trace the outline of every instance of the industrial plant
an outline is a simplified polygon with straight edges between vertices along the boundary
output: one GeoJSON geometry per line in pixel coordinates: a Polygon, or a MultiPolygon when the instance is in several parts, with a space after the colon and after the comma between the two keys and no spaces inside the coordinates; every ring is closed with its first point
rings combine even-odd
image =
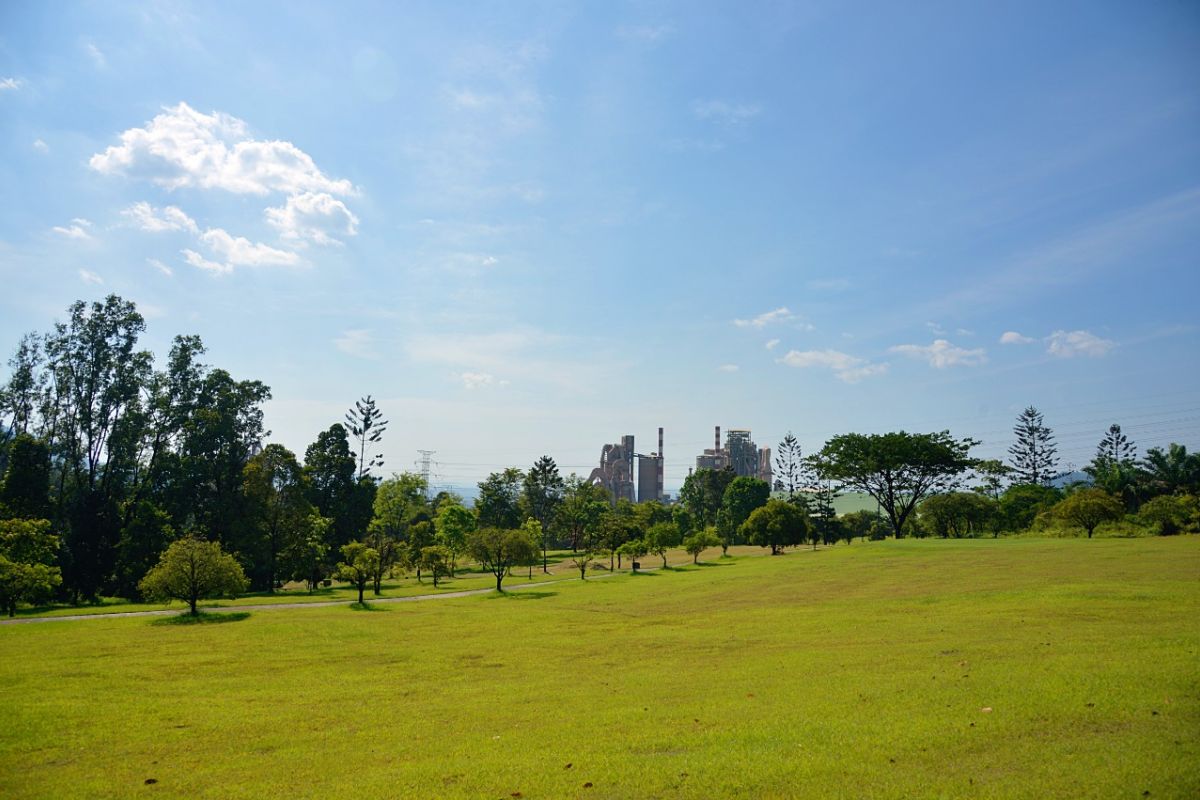
{"type": "MultiPolygon", "coordinates": [[[[623,499],[632,502],[664,501],[668,499],[664,491],[664,428],[658,427],[658,449],[650,454],[637,453],[633,434],[622,436],[619,442],[603,445],[599,466],[592,470],[588,480],[607,489],[614,501],[623,499]]],[[[706,449],[695,458],[695,469],[732,469],[739,476],[755,477],[773,486],[773,474],[771,464],[771,447],[759,448],[752,439],[750,429],[730,429],[722,447],[720,426],[714,426],[714,447],[706,449]]]]}

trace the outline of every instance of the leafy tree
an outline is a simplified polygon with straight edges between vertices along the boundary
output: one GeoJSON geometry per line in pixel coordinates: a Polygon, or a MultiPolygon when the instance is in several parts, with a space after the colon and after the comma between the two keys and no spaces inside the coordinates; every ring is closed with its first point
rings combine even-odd
{"type": "Polygon", "coordinates": [[[368,526],[367,542],[379,555],[373,580],[373,588],[376,595],[381,593],[383,577],[398,563],[406,562],[417,567],[419,580],[422,564],[420,556],[422,548],[435,544],[427,523],[428,515],[425,498],[426,484],[424,477],[418,474],[405,472],[397,474],[379,484],[374,497],[372,520],[368,526]],[[425,524],[425,528],[417,529],[420,524],[425,524]]]}
{"type": "Polygon", "coordinates": [[[476,529],[476,518],[473,512],[457,503],[449,503],[442,506],[438,512],[435,520],[436,536],[438,543],[446,549],[449,555],[450,578],[454,576],[457,558],[465,550],[467,536],[476,529]]]}
{"type": "Polygon", "coordinates": [[[206,541],[189,536],[172,543],[163,554],[159,562],[140,582],[139,589],[144,596],[152,600],[180,600],[188,603],[191,615],[198,614],[197,603],[199,599],[220,596],[233,597],[246,590],[248,582],[241,566],[233,556],[223,552],[218,543],[206,541]]]}
{"type": "Polygon", "coordinates": [[[480,526],[507,529],[517,529],[523,522],[520,505],[521,492],[524,476],[520,469],[508,468],[500,472],[492,473],[482,482],[478,483],[479,493],[475,503],[475,508],[480,526]]]}
{"type": "Polygon", "coordinates": [[[693,564],[698,563],[698,557],[704,550],[719,546],[722,542],[711,529],[702,529],[685,538],[682,543],[685,551],[693,556],[693,564]]]}
{"type": "Polygon", "coordinates": [[[1130,510],[1136,508],[1137,498],[1136,492],[1139,476],[1136,460],[1136,452],[1134,444],[1122,433],[1120,425],[1112,424],[1099,444],[1094,459],[1083,471],[1093,478],[1094,485],[1121,499],[1130,510]]]}
{"type": "Polygon", "coordinates": [[[753,511],[741,526],[741,536],[751,544],[763,547],[770,547],[772,555],[778,554],[783,547],[794,546],[802,543],[813,526],[806,515],[796,504],[781,500],[772,500],[753,511]]]}
{"type": "Polygon", "coordinates": [[[149,500],[142,500],[134,513],[128,515],[129,522],[123,526],[117,546],[116,589],[119,596],[139,599],[138,583],[154,567],[163,552],[177,536],[168,514],[149,500]]]}
{"type": "Polygon", "coordinates": [[[345,415],[348,431],[359,442],[359,453],[357,479],[367,478],[373,468],[383,466],[384,462],[382,453],[375,454],[368,460],[366,450],[368,445],[374,446],[380,442],[388,424],[387,420],[382,419],[382,413],[371,396],[367,396],[357,401],[354,408],[349,410],[345,415]]]}
{"type": "Polygon", "coordinates": [[[847,543],[851,541],[853,537],[857,536],[864,539],[883,539],[886,535],[886,527],[885,520],[875,512],[867,510],[861,510],[843,515],[840,519],[847,543]]]}
{"type": "Polygon", "coordinates": [[[0,440],[32,432],[37,411],[42,402],[48,378],[42,369],[44,358],[42,339],[38,334],[31,333],[23,336],[13,357],[9,360],[10,374],[9,382],[0,389],[0,421],[8,416],[8,423],[0,440]]]}
{"type": "Polygon", "coordinates": [[[814,549],[819,538],[827,545],[835,543],[839,537],[840,528],[837,518],[834,500],[840,495],[831,481],[819,481],[807,505],[811,518],[815,520],[815,524],[809,527],[809,536],[814,549]]]}
{"type": "Polygon", "coordinates": [[[358,590],[358,603],[363,605],[365,588],[378,572],[379,558],[379,552],[361,542],[351,542],[341,547],[343,561],[336,565],[335,576],[339,579],[350,583],[358,590]]]}
{"type": "Polygon", "coordinates": [[[303,471],[294,454],[282,445],[270,444],[249,460],[244,470],[244,494],[247,505],[246,522],[252,529],[256,555],[251,571],[251,586],[258,585],[273,593],[283,571],[280,565],[281,554],[292,547],[295,540],[307,532],[308,518],[315,510],[307,498],[307,487],[303,471]]]}
{"type": "Polygon", "coordinates": [[[331,543],[339,547],[359,537],[364,531],[357,530],[355,509],[356,461],[351,452],[346,430],[341,424],[334,424],[327,430],[319,434],[317,440],[306,449],[304,471],[308,481],[309,499],[321,515],[332,520],[331,543]]]}
{"type": "Polygon", "coordinates": [[[659,556],[662,560],[663,569],[667,567],[667,551],[680,545],[682,538],[680,532],[676,525],[671,522],[659,522],[649,527],[645,534],[644,541],[648,552],[659,556]]]}
{"type": "Polygon", "coordinates": [[[450,574],[450,552],[444,547],[437,544],[422,548],[420,555],[420,564],[432,575],[434,588],[438,587],[440,579],[450,574]]]}
{"type": "Polygon", "coordinates": [[[634,573],[638,571],[640,559],[646,556],[648,552],[647,544],[643,539],[637,538],[628,541],[621,545],[619,551],[629,558],[634,573]]]}
{"type": "Polygon", "coordinates": [[[0,609],[14,617],[17,604],[21,602],[36,602],[47,597],[62,582],[59,568],[53,565],[59,546],[58,538],[51,534],[49,521],[42,519],[0,519],[0,609]]]}
{"type": "Polygon", "coordinates": [[[1004,484],[1007,479],[1012,473],[1012,469],[999,460],[991,459],[985,459],[977,462],[974,471],[976,476],[980,483],[974,490],[995,500],[999,500],[1000,496],[1003,492],[1004,484]]]}
{"type": "Polygon", "coordinates": [[[1008,449],[1012,461],[1014,480],[1019,483],[1038,485],[1046,485],[1054,477],[1057,464],[1056,447],[1052,430],[1044,424],[1042,415],[1035,407],[1030,406],[1019,415],[1014,430],[1016,440],[1008,449]]]}
{"type": "Polygon", "coordinates": [[[921,503],[919,510],[920,518],[930,526],[933,533],[944,538],[959,538],[976,536],[987,530],[994,530],[991,523],[998,511],[998,501],[974,492],[950,492],[930,496],[921,503]]]}
{"type": "Polygon", "coordinates": [[[1121,502],[1101,489],[1089,488],[1072,493],[1061,501],[1054,507],[1053,512],[1057,517],[1068,524],[1084,528],[1090,539],[1096,527],[1102,522],[1120,519],[1125,512],[1121,502]]]}
{"type": "Polygon", "coordinates": [[[684,507],[677,505],[671,508],[671,514],[672,522],[676,527],[680,540],[692,534],[694,527],[692,516],[684,507]]]}
{"type": "Polygon", "coordinates": [[[1160,495],[1144,503],[1139,510],[1138,517],[1142,521],[1156,526],[1160,535],[1173,535],[1183,532],[1195,532],[1200,526],[1200,502],[1195,495],[1160,495]]]}
{"type": "Polygon", "coordinates": [[[731,467],[722,470],[698,469],[687,477],[680,492],[680,501],[691,515],[696,526],[704,527],[716,524],[718,511],[722,508],[724,494],[727,488],[737,476],[731,467]]]}
{"type": "Polygon", "coordinates": [[[595,559],[595,553],[589,550],[585,550],[575,554],[571,561],[572,565],[580,571],[581,580],[586,580],[586,572],[589,566],[595,559]]]}
{"type": "Polygon", "coordinates": [[[541,530],[539,536],[541,544],[543,573],[548,573],[548,548],[550,524],[563,501],[565,485],[554,460],[549,455],[543,455],[525,475],[521,499],[524,512],[538,522],[541,530]]]}
{"type": "Polygon", "coordinates": [[[299,533],[291,542],[284,554],[284,559],[289,566],[292,579],[304,581],[310,593],[315,590],[326,574],[326,560],[329,550],[329,535],[332,524],[331,520],[314,511],[303,521],[303,527],[299,533]]]}
{"type": "Polygon", "coordinates": [[[765,505],[770,497],[770,485],[763,481],[752,477],[740,476],[733,479],[725,489],[722,499],[722,508],[727,512],[730,524],[734,529],[741,525],[750,515],[753,511],[765,505]]]}
{"type": "Polygon", "coordinates": [[[1035,484],[1016,484],[1007,489],[1000,498],[999,511],[1002,522],[1006,529],[1012,531],[1021,531],[1029,529],[1038,515],[1050,509],[1063,498],[1062,492],[1056,488],[1035,484]]]}
{"type": "Polygon", "coordinates": [[[895,536],[902,537],[905,523],[919,501],[929,493],[951,490],[958,485],[962,474],[977,463],[969,455],[969,449],[979,443],[972,438],[954,439],[948,431],[926,434],[910,434],[902,431],[878,435],[846,434],[834,437],[810,461],[819,477],[871,495],[887,515],[895,536]]]}
{"type": "Polygon", "coordinates": [[[42,519],[51,516],[50,491],[50,453],[45,443],[26,433],[19,433],[8,445],[7,465],[0,479],[0,513],[16,518],[31,519],[42,519]]]}
{"type": "Polygon", "coordinates": [[[1189,454],[1185,446],[1177,443],[1171,443],[1166,451],[1156,447],[1148,449],[1141,465],[1144,483],[1152,494],[1168,494],[1189,493],[1196,494],[1200,489],[1200,454],[1189,454]]]}
{"type": "Polygon", "coordinates": [[[496,591],[502,591],[502,580],[511,567],[527,563],[536,557],[537,551],[529,536],[519,529],[501,529],[493,527],[483,527],[471,533],[467,540],[467,552],[486,570],[492,573],[496,579],[496,591]]]}
{"type": "Polygon", "coordinates": [[[565,481],[562,503],[558,507],[555,522],[563,537],[569,541],[573,552],[581,549],[593,549],[598,534],[600,522],[611,507],[611,497],[604,487],[585,480],[572,473],[565,481]]]}

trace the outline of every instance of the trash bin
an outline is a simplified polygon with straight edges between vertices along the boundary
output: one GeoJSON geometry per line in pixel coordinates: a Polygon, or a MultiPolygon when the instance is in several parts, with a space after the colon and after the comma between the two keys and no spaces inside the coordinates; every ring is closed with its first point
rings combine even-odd
{"type": "Polygon", "coordinates": [[[632,563],[632,567],[633,571],[637,571],[641,567],[640,562],[635,561],[633,562],[632,563]]]}

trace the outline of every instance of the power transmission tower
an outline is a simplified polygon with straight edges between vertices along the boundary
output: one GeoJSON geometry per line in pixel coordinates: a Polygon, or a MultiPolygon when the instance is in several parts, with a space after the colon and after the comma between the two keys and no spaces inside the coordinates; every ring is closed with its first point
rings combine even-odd
{"type": "Polygon", "coordinates": [[[429,501],[430,493],[430,476],[432,455],[437,451],[417,449],[420,456],[414,463],[418,466],[425,485],[425,498],[429,501]]]}

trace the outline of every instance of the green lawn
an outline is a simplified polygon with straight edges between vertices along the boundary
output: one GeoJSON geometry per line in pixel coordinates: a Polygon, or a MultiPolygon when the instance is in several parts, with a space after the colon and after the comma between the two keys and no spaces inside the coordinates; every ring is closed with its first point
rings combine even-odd
{"type": "Polygon", "coordinates": [[[1200,797],[1200,537],[1104,540],[890,541],[716,562],[696,567],[430,603],[261,611],[223,624],[181,625],[143,618],[0,626],[0,684],[5,714],[0,736],[0,796],[7,798],[355,796],[370,797],[1111,797],[1200,797]]]}

